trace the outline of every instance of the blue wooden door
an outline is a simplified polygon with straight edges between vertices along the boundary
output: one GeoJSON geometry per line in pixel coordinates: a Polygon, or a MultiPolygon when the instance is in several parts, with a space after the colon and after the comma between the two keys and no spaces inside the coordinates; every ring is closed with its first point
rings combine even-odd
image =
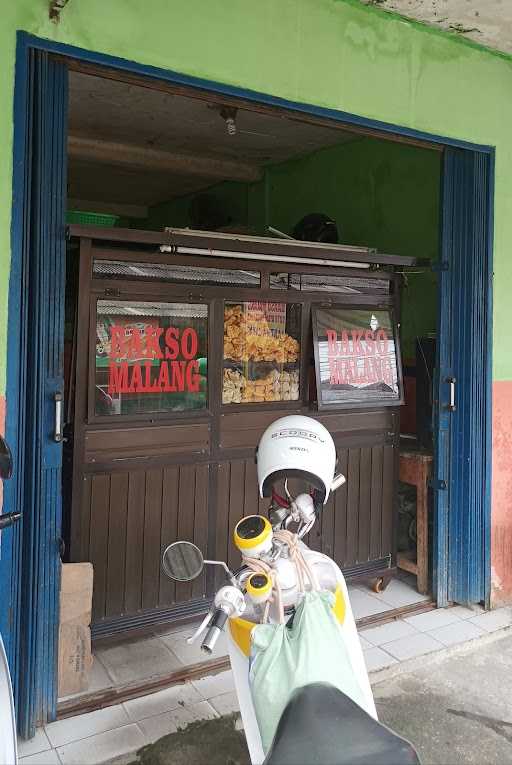
{"type": "Polygon", "coordinates": [[[438,376],[437,458],[435,475],[436,505],[434,586],[440,606],[452,601],[461,603],[488,602],[490,593],[490,486],[491,482],[492,318],[493,154],[446,148],[444,159],[441,263],[440,272],[440,294],[438,376]]]}
{"type": "Polygon", "coordinates": [[[18,234],[12,246],[19,248],[19,268],[12,273],[9,301],[9,345],[7,434],[14,451],[15,474],[8,488],[7,509],[21,509],[22,520],[11,538],[11,609],[9,644],[19,729],[24,738],[33,735],[36,723],[54,719],[57,699],[57,663],[60,569],[61,493],[62,444],[56,437],[56,401],[63,390],[63,337],[64,327],[67,71],[65,65],[44,52],[25,48],[18,57],[15,107],[23,113],[24,134],[16,136],[15,157],[15,198],[13,228],[18,234]]]}

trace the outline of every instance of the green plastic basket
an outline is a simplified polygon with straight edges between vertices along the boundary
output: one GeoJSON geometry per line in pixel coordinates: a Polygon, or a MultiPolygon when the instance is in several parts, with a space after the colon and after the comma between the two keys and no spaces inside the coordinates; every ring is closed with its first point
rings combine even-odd
{"type": "Polygon", "coordinates": [[[66,216],[67,224],[75,224],[110,227],[115,226],[120,217],[115,215],[80,211],[68,211],[66,216]]]}

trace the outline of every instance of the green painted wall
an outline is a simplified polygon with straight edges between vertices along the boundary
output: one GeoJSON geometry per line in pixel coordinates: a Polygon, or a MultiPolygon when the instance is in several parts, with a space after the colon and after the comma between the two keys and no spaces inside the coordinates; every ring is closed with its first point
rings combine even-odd
{"type": "MultiPolygon", "coordinates": [[[[302,216],[310,212],[324,212],[337,222],[341,242],[374,247],[383,252],[436,260],[438,256],[439,218],[440,156],[438,152],[371,139],[357,139],[334,148],[329,148],[302,159],[269,168],[267,182],[269,224],[289,234],[302,216]]],[[[437,302],[435,275],[431,272],[410,274],[403,291],[402,318],[402,348],[404,357],[414,356],[414,337],[435,330],[437,302]]]]}
{"type": "MultiPolygon", "coordinates": [[[[248,216],[248,186],[240,182],[225,181],[214,185],[200,193],[215,197],[222,209],[228,211],[233,224],[246,224],[248,216]]],[[[147,222],[149,228],[159,230],[167,226],[178,227],[190,226],[190,205],[196,194],[189,194],[152,207],[147,222]]]]}
{"type": "MultiPolygon", "coordinates": [[[[341,243],[376,247],[379,251],[434,260],[438,258],[441,156],[439,152],[368,138],[357,138],[352,141],[277,165],[267,167],[264,181],[249,186],[228,182],[212,186],[207,192],[217,198],[233,221],[249,227],[252,233],[265,235],[267,224],[291,234],[295,224],[309,212],[325,212],[337,222],[341,243]]],[[[414,337],[435,330],[437,303],[436,277],[431,270],[409,274],[402,293],[402,349],[404,357],[414,357],[414,337]]],[[[148,223],[151,228],[190,225],[189,208],[193,195],[188,195],[152,208],[148,223]]]]}
{"type": "Polygon", "coordinates": [[[151,0],[143,5],[137,0],[69,0],[58,25],[48,21],[48,0],[19,0],[3,4],[0,38],[0,234],[0,392],[5,387],[5,353],[12,186],[12,110],[16,30],[21,29],[62,42],[289,99],[332,108],[426,131],[496,146],[495,272],[494,375],[496,379],[512,379],[512,358],[508,337],[508,286],[512,279],[512,260],[508,255],[508,244],[512,239],[512,134],[512,60],[451,36],[350,0],[219,0],[213,4],[198,0],[151,0]]]}

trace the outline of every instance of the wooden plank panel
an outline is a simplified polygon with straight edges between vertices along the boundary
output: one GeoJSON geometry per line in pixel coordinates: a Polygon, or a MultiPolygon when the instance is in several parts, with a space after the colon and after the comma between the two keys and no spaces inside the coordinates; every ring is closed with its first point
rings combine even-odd
{"type": "MultiPolygon", "coordinates": [[[[90,553],[89,549],[90,537],[90,524],[91,512],[92,490],[93,476],[86,476],[82,481],[82,494],[80,510],[81,511],[80,524],[80,540],[79,544],[80,556],[77,562],[86,562],[90,560],[90,553]]],[[[76,490],[80,490],[80,486],[76,490]]]]}
{"type": "MultiPolygon", "coordinates": [[[[168,545],[177,540],[178,526],[178,499],[179,469],[176,465],[164,469],[163,474],[162,501],[162,517],[160,543],[160,561],[163,552],[168,545]]],[[[159,601],[160,605],[170,605],[175,602],[176,589],[174,581],[169,578],[163,571],[160,565],[159,584],[159,601]]]]}
{"type": "Polygon", "coordinates": [[[382,502],[383,480],[383,446],[373,446],[372,451],[371,499],[370,528],[370,555],[373,560],[382,557],[382,502]]]}
{"type": "MultiPolygon", "coordinates": [[[[243,427],[240,427],[241,413],[221,414],[220,425],[220,446],[227,449],[236,448],[255,448],[264,430],[273,422],[280,417],[295,413],[290,410],[275,410],[271,412],[258,412],[252,411],[243,413],[243,427]]],[[[359,433],[376,433],[393,429],[393,415],[391,411],[387,410],[374,410],[367,412],[342,412],[317,414],[309,411],[308,415],[324,424],[336,440],[340,438],[345,439],[359,433]]]]}
{"type": "Polygon", "coordinates": [[[85,436],[85,463],[109,462],[115,459],[127,459],[143,456],[143,458],[180,455],[203,454],[208,453],[209,443],[209,423],[204,423],[165,426],[132,427],[109,429],[89,429],[85,436]]]}
{"type": "Polygon", "coordinates": [[[162,485],[163,471],[159,469],[151,469],[146,472],[146,485],[144,509],[144,534],[143,557],[142,588],[142,609],[148,609],[156,607],[158,603],[158,589],[159,583],[160,561],[161,520],[162,510],[162,485]]]}
{"type": "Polygon", "coordinates": [[[359,505],[358,542],[358,561],[363,562],[369,560],[370,556],[370,544],[371,490],[371,474],[372,470],[371,463],[372,451],[370,447],[365,447],[360,450],[360,482],[359,505]]]}
{"type": "MultiPolygon", "coordinates": [[[[181,465],[179,471],[178,517],[178,539],[194,542],[194,522],[195,504],[194,500],[195,492],[195,465],[181,465]]],[[[182,583],[176,582],[176,601],[181,602],[189,600],[192,595],[192,582],[182,583]]]]}
{"type": "Polygon", "coordinates": [[[357,564],[358,532],[359,508],[360,458],[360,449],[351,447],[348,451],[347,500],[347,538],[346,557],[345,564],[357,564]]]}
{"type": "MultiPolygon", "coordinates": [[[[229,511],[229,487],[230,481],[231,463],[221,463],[218,468],[217,512],[216,523],[216,551],[215,555],[216,559],[226,561],[228,556],[228,536],[230,532],[228,525],[229,511]]],[[[215,575],[215,587],[221,586],[224,578],[222,572],[216,570],[215,575]]]]}
{"type": "Polygon", "coordinates": [[[339,437],[343,438],[359,432],[377,432],[391,429],[393,422],[392,412],[389,410],[374,410],[367,412],[355,412],[351,411],[327,413],[314,417],[319,421],[327,428],[335,440],[339,437]]]}
{"type": "Polygon", "coordinates": [[[335,518],[336,492],[330,494],[328,501],[321,512],[320,520],[321,524],[321,551],[330,557],[333,557],[334,551],[334,532],[335,518]]]}
{"type": "Polygon", "coordinates": [[[257,467],[254,459],[247,459],[245,462],[245,490],[244,499],[243,516],[258,514],[259,512],[259,494],[257,476],[257,467]]]}
{"type": "Polygon", "coordinates": [[[143,554],[144,522],[144,512],[146,473],[142,470],[129,472],[127,528],[125,588],[125,613],[134,613],[141,609],[143,554]]]}
{"type": "Polygon", "coordinates": [[[90,561],[94,566],[93,619],[102,619],[105,614],[105,605],[107,574],[107,553],[108,531],[108,521],[110,494],[110,475],[101,474],[94,477],[92,483],[91,506],[90,538],[89,549],[90,561]]]}
{"type": "Polygon", "coordinates": [[[244,500],[244,496],[246,488],[245,483],[245,461],[235,461],[231,463],[229,495],[228,534],[228,540],[227,559],[228,565],[232,570],[239,567],[240,563],[240,553],[234,545],[232,535],[236,524],[243,515],[244,500]]]}
{"type": "MultiPolygon", "coordinates": [[[[201,550],[204,556],[207,557],[208,530],[208,493],[209,471],[208,465],[202,464],[196,466],[195,483],[195,502],[194,525],[194,542],[201,550]]],[[[192,596],[195,598],[204,597],[206,593],[206,572],[192,582],[192,596]]]]}
{"type": "MultiPolygon", "coordinates": [[[[334,559],[340,567],[344,566],[346,562],[347,536],[347,509],[348,487],[346,483],[336,491],[334,499],[335,503],[334,526],[334,559]]],[[[342,449],[338,451],[338,461],[337,470],[343,473],[348,480],[348,449],[342,449]]]]}
{"type": "Polygon", "coordinates": [[[113,616],[123,613],[124,609],[126,540],[128,497],[128,473],[118,473],[111,476],[109,506],[108,549],[107,579],[106,586],[106,617],[113,616]]]}
{"type": "Polygon", "coordinates": [[[392,552],[393,544],[393,507],[394,493],[395,471],[395,448],[392,444],[384,446],[383,465],[383,491],[382,514],[382,536],[383,556],[392,552]]]}

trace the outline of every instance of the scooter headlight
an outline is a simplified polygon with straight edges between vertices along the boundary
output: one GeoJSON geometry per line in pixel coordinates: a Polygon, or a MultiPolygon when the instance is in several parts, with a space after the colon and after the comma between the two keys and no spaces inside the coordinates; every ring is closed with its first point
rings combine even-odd
{"type": "Polygon", "coordinates": [[[271,524],[265,517],[258,515],[253,515],[241,519],[237,524],[234,530],[234,542],[236,546],[242,554],[248,557],[257,557],[270,551],[272,547],[273,532],[271,524]]]}

